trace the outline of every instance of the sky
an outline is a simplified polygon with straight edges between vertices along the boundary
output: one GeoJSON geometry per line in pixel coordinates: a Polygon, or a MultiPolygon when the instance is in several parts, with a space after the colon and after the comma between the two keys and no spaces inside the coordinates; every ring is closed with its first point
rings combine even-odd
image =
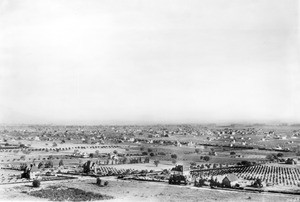
{"type": "Polygon", "coordinates": [[[135,0],[0,0],[0,123],[21,124],[148,124],[246,122],[300,122],[299,9],[299,0],[135,0]]]}

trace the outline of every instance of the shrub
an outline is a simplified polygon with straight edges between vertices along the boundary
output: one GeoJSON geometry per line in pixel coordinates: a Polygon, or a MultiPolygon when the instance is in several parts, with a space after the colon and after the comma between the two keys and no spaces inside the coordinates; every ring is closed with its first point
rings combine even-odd
{"type": "Polygon", "coordinates": [[[279,153],[278,152],[277,157],[283,157],[283,153],[279,153]]]}
{"type": "Polygon", "coordinates": [[[155,160],[154,163],[156,167],[157,167],[160,162],[159,160],[155,160]]]}
{"type": "Polygon", "coordinates": [[[104,184],[104,186],[108,186],[108,181],[105,181],[104,184]]]}
{"type": "Polygon", "coordinates": [[[98,177],[96,180],[96,183],[99,187],[101,184],[101,179],[98,177]]]}
{"type": "Polygon", "coordinates": [[[64,166],[64,163],[62,159],[59,161],[59,166],[64,166]]]}
{"type": "Polygon", "coordinates": [[[38,165],[38,167],[39,169],[43,167],[44,167],[44,163],[42,162],[41,161],[38,165]]]}
{"type": "Polygon", "coordinates": [[[205,156],[202,158],[206,161],[209,161],[210,159],[210,157],[209,156],[205,156]]]}
{"type": "Polygon", "coordinates": [[[45,164],[45,168],[53,168],[53,162],[51,161],[47,161],[45,164]]]}
{"type": "Polygon", "coordinates": [[[251,166],[253,164],[251,162],[247,161],[241,161],[241,165],[247,166],[251,166]]]}
{"type": "Polygon", "coordinates": [[[40,183],[41,184],[39,180],[34,180],[33,183],[33,187],[40,187],[40,183]]]}
{"type": "Polygon", "coordinates": [[[173,154],[172,153],[171,158],[176,159],[177,159],[177,155],[175,154],[173,154]]]}

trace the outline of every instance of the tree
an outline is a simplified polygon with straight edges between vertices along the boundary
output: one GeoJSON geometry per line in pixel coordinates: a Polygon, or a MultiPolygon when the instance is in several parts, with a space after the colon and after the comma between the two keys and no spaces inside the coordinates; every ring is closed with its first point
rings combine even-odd
{"type": "Polygon", "coordinates": [[[200,153],[200,149],[198,148],[196,148],[195,151],[195,153],[199,154],[200,153]]]}
{"type": "Polygon", "coordinates": [[[155,160],[154,163],[156,167],[159,165],[160,161],[159,160],[155,160]]]}
{"type": "Polygon", "coordinates": [[[154,150],[150,148],[149,147],[147,151],[149,152],[149,153],[153,151],[154,150]]]}
{"type": "Polygon", "coordinates": [[[292,158],[288,158],[285,162],[285,164],[296,164],[296,163],[292,158]]]}
{"type": "Polygon", "coordinates": [[[119,151],[115,150],[112,152],[116,155],[119,153],[117,152],[119,151]]]}
{"type": "Polygon", "coordinates": [[[232,156],[237,154],[233,151],[229,153],[231,154],[229,155],[233,155],[232,156]]]}
{"type": "Polygon", "coordinates": [[[83,169],[84,174],[85,173],[89,173],[91,171],[91,167],[92,163],[90,160],[88,161],[85,163],[84,162],[83,169]]]}
{"type": "Polygon", "coordinates": [[[204,155],[203,160],[208,161],[210,160],[210,157],[209,156],[205,156],[204,155]]]}
{"type": "Polygon", "coordinates": [[[125,157],[123,157],[122,163],[125,164],[126,164],[128,159],[125,157]]]}
{"type": "Polygon", "coordinates": [[[99,187],[101,184],[102,180],[98,177],[96,180],[96,183],[99,187]]]}
{"type": "Polygon", "coordinates": [[[64,166],[64,163],[62,159],[59,161],[59,166],[64,166]]]}
{"type": "Polygon", "coordinates": [[[175,154],[173,154],[172,153],[171,158],[176,159],[177,159],[177,155],[175,154]]]}
{"type": "Polygon", "coordinates": [[[278,152],[277,157],[283,157],[283,153],[279,153],[278,152]]]}
{"type": "Polygon", "coordinates": [[[154,153],[151,152],[150,155],[152,158],[154,155],[154,153]]]}
{"type": "Polygon", "coordinates": [[[54,141],[52,146],[55,147],[57,146],[57,143],[55,142],[54,141]]]}
{"type": "Polygon", "coordinates": [[[251,166],[253,164],[251,162],[247,161],[241,161],[241,165],[247,166],[251,166]]]}
{"type": "Polygon", "coordinates": [[[99,157],[100,153],[99,150],[96,150],[95,152],[95,156],[98,157],[99,157]]]}
{"type": "Polygon", "coordinates": [[[25,163],[20,163],[20,170],[25,171],[25,170],[27,166],[27,164],[25,163]]]}
{"type": "Polygon", "coordinates": [[[177,160],[176,159],[172,159],[172,163],[175,165],[177,162],[177,160]]]}
{"type": "Polygon", "coordinates": [[[45,168],[53,168],[53,162],[50,160],[45,163],[45,168]]]}
{"type": "Polygon", "coordinates": [[[38,165],[38,167],[39,169],[43,167],[44,167],[44,163],[41,161],[38,165]]]}
{"type": "Polygon", "coordinates": [[[278,157],[276,155],[274,156],[273,154],[268,154],[266,157],[266,159],[270,161],[274,161],[275,160],[275,156],[278,157]]]}
{"type": "Polygon", "coordinates": [[[254,187],[259,188],[263,187],[261,179],[257,178],[259,179],[256,179],[256,180],[253,184],[254,187]]]}
{"type": "Polygon", "coordinates": [[[142,151],[142,155],[147,156],[148,154],[148,153],[144,151],[143,153],[142,151]]]}
{"type": "Polygon", "coordinates": [[[39,180],[35,179],[33,182],[33,187],[37,188],[40,187],[41,182],[39,180]]]}
{"type": "Polygon", "coordinates": [[[146,157],[144,161],[144,163],[149,163],[150,161],[149,157],[146,157]]]}

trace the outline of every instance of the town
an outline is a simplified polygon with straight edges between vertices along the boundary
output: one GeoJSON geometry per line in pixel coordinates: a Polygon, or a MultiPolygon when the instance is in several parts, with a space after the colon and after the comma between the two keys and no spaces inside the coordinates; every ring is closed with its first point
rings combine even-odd
{"type": "Polygon", "coordinates": [[[122,126],[63,126],[41,125],[21,125],[1,126],[0,160],[1,170],[1,177],[0,186],[5,187],[14,185],[22,190],[30,196],[42,196],[51,200],[67,200],[63,196],[78,197],[82,200],[108,199],[121,197],[114,193],[99,196],[97,192],[82,198],[73,193],[71,187],[67,187],[66,182],[72,182],[73,185],[81,181],[87,183],[94,181],[94,190],[98,185],[104,189],[112,189],[106,193],[111,192],[119,182],[156,183],[164,186],[193,187],[200,189],[208,188],[214,190],[251,193],[287,194],[291,197],[300,193],[300,169],[298,162],[300,158],[299,137],[300,131],[298,125],[251,125],[233,124],[225,126],[211,124],[207,125],[152,125],[138,126],[134,125],[122,126]],[[58,183],[70,191],[70,194],[56,194],[52,196],[46,193],[57,193],[57,187],[51,191],[47,190],[58,183]],[[32,188],[24,187],[23,184],[32,184],[32,188]]]}

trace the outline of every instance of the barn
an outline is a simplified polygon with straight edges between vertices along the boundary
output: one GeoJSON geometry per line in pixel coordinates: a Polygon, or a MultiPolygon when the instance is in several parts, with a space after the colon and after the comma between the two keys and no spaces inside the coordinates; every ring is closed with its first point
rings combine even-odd
{"type": "Polygon", "coordinates": [[[32,166],[30,170],[30,177],[31,179],[35,179],[36,178],[36,174],[39,174],[40,172],[37,166],[32,166]]]}
{"type": "Polygon", "coordinates": [[[234,174],[230,174],[226,176],[225,176],[222,181],[222,184],[226,187],[230,187],[235,186],[235,185],[238,181],[238,177],[234,174]]]}

